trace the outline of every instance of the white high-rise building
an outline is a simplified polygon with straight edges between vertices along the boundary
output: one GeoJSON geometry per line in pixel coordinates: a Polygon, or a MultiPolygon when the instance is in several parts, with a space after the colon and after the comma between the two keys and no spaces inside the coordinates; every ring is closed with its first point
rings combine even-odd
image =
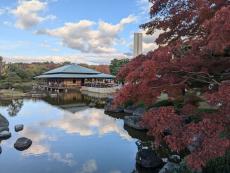
{"type": "Polygon", "coordinates": [[[143,53],[143,34],[141,33],[134,33],[134,45],[133,56],[135,57],[143,53]]]}

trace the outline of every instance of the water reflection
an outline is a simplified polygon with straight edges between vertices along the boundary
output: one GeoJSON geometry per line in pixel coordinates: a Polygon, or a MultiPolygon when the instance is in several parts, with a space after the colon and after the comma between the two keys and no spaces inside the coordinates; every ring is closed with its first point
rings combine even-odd
{"type": "Polygon", "coordinates": [[[135,158],[137,151],[137,147],[135,143],[136,139],[147,140],[144,134],[124,126],[123,119],[118,119],[114,116],[105,115],[103,109],[91,108],[87,106],[91,102],[103,104],[105,100],[96,98],[92,98],[88,96],[83,96],[78,93],[68,95],[44,98],[44,101],[40,100],[27,100],[13,101],[0,107],[0,113],[5,115],[10,122],[10,129],[12,133],[12,137],[8,140],[0,144],[3,148],[3,152],[0,156],[1,171],[13,173],[21,172],[26,173],[52,173],[50,172],[61,173],[65,172],[72,173],[130,173],[134,170],[139,173],[146,173],[146,170],[142,170],[135,166],[135,158]],[[11,147],[18,137],[25,137],[29,138],[34,142],[28,150],[21,152],[16,151],[11,147]],[[17,123],[23,123],[25,127],[23,131],[16,133],[12,130],[17,123]],[[8,165],[14,162],[14,167],[8,165]]]}
{"type": "Polygon", "coordinates": [[[101,136],[108,133],[116,133],[122,137],[123,138],[129,140],[131,139],[127,132],[123,128],[123,124],[119,123],[117,123],[116,119],[114,119],[108,116],[103,116],[105,110],[101,109],[91,108],[92,109],[88,109],[74,113],[75,114],[65,111],[62,117],[59,119],[53,121],[43,122],[42,125],[47,127],[58,128],[63,130],[67,133],[77,133],[81,135],[82,136],[86,136],[97,135],[101,136]]]}

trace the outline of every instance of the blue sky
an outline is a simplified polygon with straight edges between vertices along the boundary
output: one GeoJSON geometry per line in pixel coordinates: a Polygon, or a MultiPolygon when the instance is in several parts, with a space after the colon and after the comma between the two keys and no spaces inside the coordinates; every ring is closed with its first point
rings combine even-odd
{"type": "MultiPolygon", "coordinates": [[[[4,57],[7,61],[22,61],[26,62],[39,61],[70,61],[79,63],[102,64],[108,64],[111,59],[122,57],[132,54],[132,39],[133,33],[139,31],[139,25],[148,20],[148,13],[149,5],[148,0],[0,0],[0,55],[4,57]]],[[[146,36],[144,39],[144,49],[147,51],[155,46],[150,38],[146,36]]]]}

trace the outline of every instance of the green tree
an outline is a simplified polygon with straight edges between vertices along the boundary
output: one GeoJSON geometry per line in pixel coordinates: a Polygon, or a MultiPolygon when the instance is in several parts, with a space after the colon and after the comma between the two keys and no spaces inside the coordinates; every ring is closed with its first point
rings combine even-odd
{"type": "Polygon", "coordinates": [[[123,59],[117,60],[119,59],[113,59],[111,62],[110,66],[109,66],[111,74],[116,76],[118,72],[121,67],[129,62],[129,59],[123,59]]]}
{"type": "Polygon", "coordinates": [[[3,64],[3,58],[4,57],[0,56],[0,80],[2,76],[3,64]]]}

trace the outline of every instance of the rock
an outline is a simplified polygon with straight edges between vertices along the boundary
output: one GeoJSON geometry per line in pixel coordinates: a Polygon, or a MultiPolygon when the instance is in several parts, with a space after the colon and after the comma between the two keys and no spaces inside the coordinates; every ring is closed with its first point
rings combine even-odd
{"type": "Polygon", "coordinates": [[[128,107],[124,109],[124,112],[129,114],[133,114],[134,110],[135,112],[136,107],[132,106],[128,106],[128,107]]]}
{"type": "Polygon", "coordinates": [[[168,162],[168,163],[164,165],[164,167],[158,172],[161,173],[170,173],[174,172],[175,169],[179,168],[179,164],[174,163],[170,162],[168,162]]]}
{"type": "Polygon", "coordinates": [[[188,150],[192,153],[194,151],[198,149],[196,148],[199,148],[203,141],[203,136],[200,134],[196,135],[195,135],[192,140],[191,144],[190,144],[187,146],[188,150]]]}
{"type": "Polygon", "coordinates": [[[146,130],[146,128],[141,125],[140,122],[142,117],[138,116],[125,116],[124,119],[124,124],[128,126],[137,130],[146,130]]]}
{"type": "Polygon", "coordinates": [[[5,140],[10,138],[11,137],[11,133],[10,132],[5,130],[5,131],[0,132],[0,140],[5,140]]]}
{"type": "Polygon", "coordinates": [[[113,107],[112,103],[107,103],[104,109],[105,109],[105,112],[112,112],[117,113],[121,113],[125,110],[121,107],[113,107]]]}
{"type": "Polygon", "coordinates": [[[181,161],[181,157],[178,155],[172,155],[168,158],[169,162],[176,163],[180,163],[181,161]]]}
{"type": "Polygon", "coordinates": [[[17,125],[15,125],[15,131],[18,132],[23,130],[24,126],[21,124],[17,125]]]}
{"type": "Polygon", "coordinates": [[[20,150],[18,151],[23,151],[29,148],[32,144],[32,140],[31,140],[27,138],[23,137],[18,139],[17,140],[14,145],[15,149],[20,150]]]}
{"type": "Polygon", "coordinates": [[[5,131],[9,131],[9,127],[0,127],[0,132],[5,131]]]}
{"type": "Polygon", "coordinates": [[[2,153],[2,149],[0,145],[0,155],[2,153]]]}
{"type": "Polygon", "coordinates": [[[0,133],[2,131],[6,131],[4,130],[8,131],[7,128],[8,130],[9,122],[4,116],[0,115],[0,133]]]}
{"type": "Polygon", "coordinates": [[[143,116],[144,112],[145,112],[145,108],[141,107],[138,108],[137,107],[133,113],[133,116],[143,116]]]}
{"type": "Polygon", "coordinates": [[[138,163],[141,167],[148,168],[158,168],[163,166],[163,162],[161,158],[157,156],[157,155],[152,149],[146,148],[144,149],[142,149],[137,152],[136,159],[137,165],[138,163]]]}

